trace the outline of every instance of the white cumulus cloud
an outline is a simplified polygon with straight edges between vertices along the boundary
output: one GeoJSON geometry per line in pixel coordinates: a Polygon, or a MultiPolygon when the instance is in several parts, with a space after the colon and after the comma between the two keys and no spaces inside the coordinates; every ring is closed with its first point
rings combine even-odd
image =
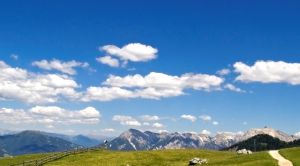
{"type": "Polygon", "coordinates": [[[50,61],[47,60],[35,61],[31,64],[34,66],[36,66],[42,69],[47,70],[56,70],[66,74],[73,75],[77,74],[76,73],[75,67],[80,67],[85,68],[89,67],[89,64],[87,62],[81,63],[83,62],[78,62],[74,60],[65,62],[55,59],[54,59],[50,61]]]}
{"type": "Polygon", "coordinates": [[[145,115],[141,116],[141,119],[144,121],[156,121],[160,120],[159,116],[155,115],[145,115]]]}
{"type": "Polygon", "coordinates": [[[20,57],[16,54],[11,54],[10,57],[11,58],[14,60],[18,60],[19,58],[20,57]]]}
{"type": "Polygon", "coordinates": [[[152,46],[146,45],[139,43],[130,43],[120,48],[120,47],[114,45],[106,45],[99,48],[99,50],[105,52],[105,56],[96,58],[98,59],[96,60],[101,63],[106,64],[112,67],[118,67],[120,66],[119,61],[123,62],[122,63],[122,66],[126,66],[126,65],[129,61],[134,62],[144,62],[152,60],[156,58],[157,58],[157,54],[158,50],[152,46]]]}
{"type": "Polygon", "coordinates": [[[241,62],[237,62],[234,64],[235,72],[239,74],[236,78],[236,80],[244,82],[251,82],[272,83],[287,83],[293,85],[299,85],[300,83],[300,63],[289,63],[281,61],[256,61],[254,65],[250,66],[241,62]]]}
{"type": "Polygon", "coordinates": [[[202,129],[201,134],[210,135],[211,133],[211,132],[207,130],[203,130],[202,129]]]}
{"type": "Polygon", "coordinates": [[[293,135],[299,138],[300,138],[300,132],[298,132],[293,135]]]}
{"type": "Polygon", "coordinates": [[[106,128],[101,131],[105,132],[115,132],[115,129],[111,128],[106,128]]]}
{"type": "Polygon", "coordinates": [[[119,67],[120,65],[120,61],[122,62],[122,66],[126,66],[129,61],[134,62],[144,62],[152,60],[156,58],[157,58],[157,54],[158,50],[152,46],[146,45],[139,43],[130,43],[120,48],[120,47],[114,45],[106,45],[99,48],[99,50],[105,52],[105,56],[101,57],[98,57],[96,60],[101,63],[104,64],[108,65],[112,67],[119,67]]]}
{"type": "Polygon", "coordinates": [[[85,93],[85,96],[81,99],[86,102],[94,100],[101,101],[109,101],[117,99],[122,99],[135,98],[135,96],[134,92],[130,91],[131,90],[124,89],[117,87],[89,87],[85,93]]]}
{"type": "Polygon", "coordinates": [[[130,116],[118,115],[114,115],[112,119],[113,121],[117,121],[118,122],[122,125],[129,126],[141,126],[141,123],[137,120],[134,118],[130,116]]]}
{"type": "Polygon", "coordinates": [[[239,88],[232,84],[228,83],[229,84],[224,85],[224,88],[231,90],[229,91],[240,92],[246,92],[240,88],[239,88]]]}
{"type": "Polygon", "coordinates": [[[202,115],[198,117],[204,121],[211,121],[212,119],[212,117],[208,115],[202,115]]]}
{"type": "Polygon", "coordinates": [[[180,116],[182,117],[180,118],[188,120],[192,122],[194,122],[198,119],[194,116],[192,115],[188,115],[184,114],[180,116]]]}
{"type": "Polygon", "coordinates": [[[227,75],[231,73],[230,69],[229,69],[223,68],[225,69],[222,69],[218,71],[217,70],[217,74],[223,76],[227,75]]]}
{"type": "Polygon", "coordinates": [[[123,77],[119,76],[111,75],[98,86],[90,86],[85,89],[87,90],[79,91],[77,90],[81,87],[70,75],[58,74],[43,74],[30,72],[24,69],[12,67],[8,65],[4,62],[0,60],[0,98],[6,100],[14,100],[34,104],[54,103],[65,99],[75,101],[82,101],[86,102],[93,101],[109,101],[119,99],[131,99],[135,98],[152,99],[158,100],[162,98],[181,96],[186,94],[186,90],[190,89],[195,90],[212,91],[221,89],[221,85],[224,81],[223,78],[214,75],[202,74],[193,74],[189,73],[179,76],[173,75],[169,75],[162,73],[152,72],[147,75],[143,76],[139,74],[129,75],[123,77]]]}
{"type": "Polygon", "coordinates": [[[201,74],[185,74],[181,76],[173,76],[161,73],[151,72],[149,75],[143,76],[138,74],[134,75],[128,75],[124,77],[117,76],[111,75],[101,84],[104,86],[94,87],[89,87],[82,100],[85,101],[97,100],[100,101],[108,101],[117,99],[143,98],[148,99],[159,99],[169,97],[173,97],[183,95],[185,94],[184,90],[189,89],[210,91],[219,89],[221,84],[223,83],[223,79],[219,77],[213,75],[201,74]]]}
{"type": "Polygon", "coordinates": [[[212,124],[215,125],[219,125],[219,122],[217,121],[213,121],[212,124]]]}
{"type": "Polygon", "coordinates": [[[92,107],[88,107],[81,110],[67,110],[60,107],[54,106],[36,106],[26,110],[20,109],[0,108],[0,119],[2,123],[13,124],[43,124],[49,127],[50,126],[61,125],[82,124],[95,124],[99,122],[101,117],[100,112],[96,109],[92,107]]]}
{"type": "Polygon", "coordinates": [[[152,125],[154,128],[163,128],[165,126],[163,124],[159,123],[157,123],[157,122],[152,125]]]}
{"type": "Polygon", "coordinates": [[[104,85],[114,86],[121,87],[133,87],[146,88],[167,89],[185,89],[189,88],[199,90],[209,90],[220,86],[220,85],[223,81],[223,79],[219,77],[213,75],[201,74],[184,74],[181,76],[173,76],[162,73],[152,72],[150,73],[144,77],[138,74],[134,75],[130,75],[123,77],[111,75],[109,77],[104,83],[104,85]]]}
{"type": "Polygon", "coordinates": [[[101,47],[100,50],[105,51],[107,55],[115,56],[125,61],[142,62],[148,61],[156,58],[158,50],[157,49],[152,47],[153,46],[146,45],[139,43],[130,43],[120,48],[114,45],[106,45],[101,47]]]}
{"type": "Polygon", "coordinates": [[[148,122],[143,122],[143,125],[146,126],[150,126],[150,123],[148,122]]]}
{"type": "Polygon", "coordinates": [[[119,60],[111,57],[112,56],[103,56],[105,57],[100,57],[96,58],[97,61],[103,64],[110,65],[108,66],[115,67],[119,67],[119,60]]]}
{"type": "Polygon", "coordinates": [[[75,99],[80,97],[80,94],[75,91],[80,86],[72,78],[66,75],[52,74],[36,74],[20,68],[15,68],[8,65],[4,62],[0,60],[0,98],[6,100],[14,100],[23,102],[28,103],[52,103],[56,102],[63,97],[69,99],[75,99]]]}

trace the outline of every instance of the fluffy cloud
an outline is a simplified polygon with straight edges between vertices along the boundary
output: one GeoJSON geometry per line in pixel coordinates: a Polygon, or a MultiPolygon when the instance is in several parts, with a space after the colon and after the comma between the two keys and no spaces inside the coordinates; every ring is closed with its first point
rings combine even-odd
{"type": "Polygon", "coordinates": [[[143,125],[146,126],[150,126],[150,123],[148,122],[143,122],[143,125]]]}
{"type": "Polygon", "coordinates": [[[208,115],[202,115],[198,117],[204,121],[211,121],[212,119],[212,117],[208,115]]]}
{"type": "Polygon", "coordinates": [[[20,57],[16,54],[11,54],[10,57],[11,58],[14,60],[18,60],[19,58],[20,57]]]}
{"type": "Polygon", "coordinates": [[[100,50],[105,51],[107,55],[115,56],[125,61],[142,62],[148,61],[156,58],[157,57],[156,53],[159,51],[157,49],[152,47],[153,46],[144,45],[140,43],[130,43],[120,48],[114,45],[106,45],[100,48],[100,50]]]}
{"type": "Polygon", "coordinates": [[[219,125],[219,122],[215,120],[213,122],[213,118],[211,116],[207,115],[202,115],[198,117],[205,122],[210,122],[211,124],[216,126],[219,125]]]}
{"type": "Polygon", "coordinates": [[[124,89],[117,87],[89,87],[86,92],[84,98],[83,96],[82,100],[87,102],[88,101],[96,100],[99,101],[110,101],[116,99],[123,99],[134,98],[135,96],[134,92],[124,89]]]}
{"type": "Polygon", "coordinates": [[[293,135],[299,138],[300,138],[300,132],[298,132],[293,135]]]}
{"type": "Polygon", "coordinates": [[[73,75],[77,74],[76,73],[75,67],[80,67],[85,68],[89,66],[89,64],[85,62],[84,63],[75,61],[74,60],[65,62],[63,62],[59,60],[53,59],[55,60],[50,61],[44,60],[39,61],[35,61],[31,64],[34,66],[36,66],[42,69],[47,70],[56,70],[66,74],[73,75]]]}
{"type": "Polygon", "coordinates": [[[97,61],[103,64],[110,65],[108,66],[115,67],[119,67],[119,60],[111,57],[112,56],[103,56],[105,57],[100,57],[96,58],[97,61]]]}
{"type": "Polygon", "coordinates": [[[156,58],[158,50],[157,49],[150,46],[139,43],[131,43],[119,48],[118,46],[112,45],[106,45],[99,48],[100,50],[105,52],[106,56],[100,57],[97,58],[97,61],[101,63],[106,64],[112,67],[119,67],[119,59],[122,63],[122,66],[124,66],[129,62],[127,61],[138,62],[144,62],[149,61],[156,58]],[[113,56],[117,58],[112,58],[113,56]]]}
{"type": "Polygon", "coordinates": [[[231,70],[230,72],[230,69],[222,69],[218,71],[217,70],[217,74],[223,76],[230,74],[231,70]]]}
{"type": "Polygon", "coordinates": [[[102,83],[102,86],[94,86],[88,87],[85,91],[79,92],[76,90],[80,87],[73,78],[67,75],[55,74],[36,74],[20,68],[15,68],[8,65],[4,62],[0,61],[0,99],[23,101],[21,102],[41,104],[42,103],[54,103],[61,99],[78,100],[87,102],[90,101],[109,101],[117,99],[129,99],[133,98],[156,99],[179,96],[185,94],[185,90],[189,89],[210,91],[219,89],[221,84],[223,83],[223,79],[214,75],[200,74],[186,74],[179,76],[174,76],[161,73],[152,72],[145,76],[137,74],[135,75],[130,75],[123,77],[111,75],[102,83]]]}
{"type": "Polygon", "coordinates": [[[104,83],[104,85],[114,86],[119,87],[124,87],[131,88],[135,87],[142,88],[169,89],[180,90],[189,88],[197,90],[209,90],[220,86],[220,85],[223,81],[223,79],[219,77],[213,75],[201,74],[184,74],[181,76],[173,76],[161,73],[152,72],[145,76],[144,77],[138,74],[134,75],[130,75],[123,77],[122,77],[111,75],[109,77],[104,83]]]}
{"type": "Polygon", "coordinates": [[[210,135],[211,133],[211,132],[207,130],[203,130],[202,129],[201,134],[210,135]]]}
{"type": "Polygon", "coordinates": [[[0,60],[0,98],[6,100],[15,100],[24,102],[29,103],[53,103],[62,97],[70,99],[76,99],[81,95],[74,90],[80,86],[72,79],[68,76],[64,75],[52,74],[38,74],[32,73],[20,68],[14,68],[8,65],[4,62],[0,60]]]}
{"type": "Polygon", "coordinates": [[[250,66],[247,65],[241,62],[237,62],[234,64],[235,72],[240,74],[236,77],[236,80],[244,82],[251,82],[272,83],[287,83],[293,85],[299,85],[300,83],[300,63],[289,63],[281,61],[257,61],[254,65],[250,66]]]}
{"type": "Polygon", "coordinates": [[[185,94],[184,91],[186,89],[203,90],[208,91],[219,89],[224,79],[213,75],[201,74],[185,74],[181,76],[172,76],[165,74],[152,72],[146,76],[142,76],[138,74],[134,75],[130,75],[123,77],[118,76],[110,75],[108,79],[103,82],[104,87],[89,87],[83,100],[84,101],[96,100],[103,101],[107,101],[120,98],[126,99],[131,98],[135,98],[158,99],[168,97],[180,96],[185,94]]]}
{"type": "Polygon", "coordinates": [[[229,84],[224,85],[224,88],[228,89],[235,92],[245,92],[245,91],[237,87],[232,84],[228,83],[229,84]]]}
{"type": "Polygon", "coordinates": [[[169,131],[167,130],[157,130],[158,133],[169,133],[169,131]]]}
{"type": "Polygon", "coordinates": [[[106,128],[101,131],[105,132],[115,132],[115,129],[111,128],[106,128]]]}
{"type": "Polygon", "coordinates": [[[185,74],[181,76],[172,76],[161,73],[152,72],[144,77],[138,74],[134,75],[130,75],[123,77],[111,75],[102,83],[103,87],[89,87],[82,100],[85,101],[97,100],[100,101],[108,101],[116,99],[142,98],[151,99],[158,99],[168,97],[173,97],[183,95],[185,94],[184,91],[186,89],[203,90],[208,91],[219,89],[223,81],[223,79],[213,75],[199,74],[185,74]]]}
{"type": "Polygon", "coordinates": [[[163,124],[159,123],[157,123],[157,122],[152,125],[154,128],[163,128],[165,126],[163,124]]]}
{"type": "Polygon", "coordinates": [[[195,122],[197,119],[195,116],[183,114],[182,116],[181,114],[181,118],[184,119],[188,120],[192,122],[195,122]]]}
{"type": "Polygon", "coordinates": [[[215,125],[219,125],[219,122],[217,121],[213,121],[212,124],[215,125]]]}
{"type": "Polygon", "coordinates": [[[150,87],[151,88],[139,89],[135,91],[135,96],[132,97],[139,98],[150,99],[154,99],[158,100],[162,98],[173,97],[179,96],[185,94],[179,89],[158,89],[150,87]]]}
{"type": "Polygon", "coordinates": [[[121,125],[130,126],[141,126],[141,123],[134,118],[130,116],[118,115],[114,115],[116,116],[113,116],[112,120],[115,121],[119,122],[121,125]]]}
{"type": "Polygon", "coordinates": [[[157,121],[161,119],[157,116],[155,115],[152,116],[150,115],[144,115],[140,117],[142,118],[141,119],[144,121],[157,121]]]}
{"type": "Polygon", "coordinates": [[[57,122],[66,123],[79,123],[88,124],[94,124],[99,122],[101,117],[100,112],[93,107],[88,107],[84,109],[76,111],[69,111],[59,107],[53,106],[37,106],[30,109],[29,112],[35,115],[37,115],[41,117],[41,118],[46,117],[51,119],[57,122]]]}
{"type": "Polygon", "coordinates": [[[2,123],[13,124],[44,124],[48,129],[51,125],[53,129],[54,125],[60,125],[81,124],[95,124],[100,121],[101,115],[99,111],[92,107],[88,107],[84,109],[80,110],[66,110],[62,108],[55,106],[36,106],[29,109],[30,110],[16,109],[0,108],[0,119],[2,123]]]}

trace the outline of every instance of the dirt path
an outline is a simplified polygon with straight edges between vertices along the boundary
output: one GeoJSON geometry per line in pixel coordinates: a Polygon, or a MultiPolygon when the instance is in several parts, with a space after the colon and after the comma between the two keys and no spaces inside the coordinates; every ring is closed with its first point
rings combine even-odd
{"type": "Polygon", "coordinates": [[[275,159],[278,160],[278,165],[281,166],[293,166],[292,162],[286,159],[282,156],[280,155],[278,150],[271,150],[270,152],[269,150],[269,154],[275,159]]]}

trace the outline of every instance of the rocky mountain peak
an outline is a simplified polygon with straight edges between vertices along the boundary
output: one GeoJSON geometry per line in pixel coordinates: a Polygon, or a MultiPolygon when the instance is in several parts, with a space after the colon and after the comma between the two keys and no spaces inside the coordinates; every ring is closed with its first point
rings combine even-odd
{"type": "Polygon", "coordinates": [[[237,143],[248,139],[257,135],[265,134],[279,139],[283,141],[288,142],[295,140],[295,138],[283,132],[267,127],[263,128],[250,129],[244,133],[240,132],[236,133],[228,132],[217,133],[214,137],[208,135],[195,133],[181,133],[177,132],[169,133],[158,133],[147,131],[143,132],[135,129],[130,129],[121,134],[121,135],[110,142],[111,146],[110,145],[111,149],[120,150],[140,150],[163,149],[193,148],[218,149],[222,149],[230,146],[237,143]]]}

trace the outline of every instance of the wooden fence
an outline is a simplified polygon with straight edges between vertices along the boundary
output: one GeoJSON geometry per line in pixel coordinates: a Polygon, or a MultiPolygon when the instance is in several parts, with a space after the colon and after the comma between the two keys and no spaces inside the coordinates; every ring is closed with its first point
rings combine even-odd
{"type": "Polygon", "coordinates": [[[99,148],[81,148],[79,149],[69,151],[59,152],[58,152],[42,158],[34,160],[26,160],[21,163],[15,164],[11,164],[8,166],[40,166],[49,162],[57,160],[70,155],[74,155],[91,151],[99,150],[99,148]]]}

